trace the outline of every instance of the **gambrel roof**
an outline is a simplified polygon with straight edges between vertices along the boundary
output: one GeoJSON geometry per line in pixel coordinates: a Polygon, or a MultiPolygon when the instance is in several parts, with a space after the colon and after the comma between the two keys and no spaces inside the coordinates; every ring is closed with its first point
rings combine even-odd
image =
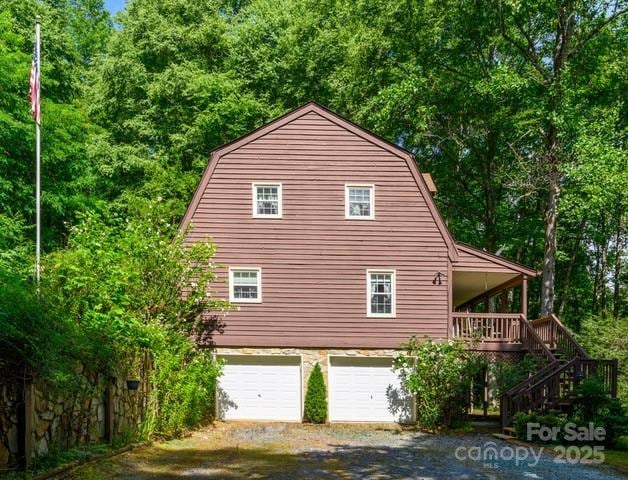
{"type": "Polygon", "coordinates": [[[383,149],[405,161],[437,227],[447,246],[449,258],[454,262],[458,257],[458,252],[453,238],[439,212],[431,194],[432,189],[427,185],[426,180],[419,170],[416,160],[411,153],[396,145],[389,142],[318,104],[314,102],[310,102],[239,138],[212,151],[210,160],[184,216],[180,228],[185,229],[189,224],[198,206],[204,192],[221,157],[303,116],[313,112],[359,137],[383,149]]]}

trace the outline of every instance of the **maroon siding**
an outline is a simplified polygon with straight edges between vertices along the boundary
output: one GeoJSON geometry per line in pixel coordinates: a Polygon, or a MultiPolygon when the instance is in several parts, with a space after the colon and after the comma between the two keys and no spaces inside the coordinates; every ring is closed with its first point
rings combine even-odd
{"type": "MultiPolygon", "coordinates": [[[[243,304],[227,315],[225,333],[214,338],[217,346],[396,347],[412,335],[446,338],[448,321],[448,277],[441,286],[431,284],[436,272],[448,273],[448,247],[444,235],[418,186],[416,177],[405,159],[347,129],[342,125],[314,111],[310,112],[220,156],[206,185],[201,184],[198,203],[189,213],[192,229],[186,241],[193,242],[210,236],[218,244],[217,263],[233,266],[262,267],[263,304],[243,304]],[[367,318],[366,268],[395,269],[397,289],[396,318],[367,318]],[[252,219],[251,184],[257,181],[279,181],[283,189],[283,219],[252,219]],[[375,183],[375,220],[345,220],[345,183],[375,183]]],[[[216,283],[214,294],[228,299],[226,270],[218,270],[224,283],[216,283]]]]}

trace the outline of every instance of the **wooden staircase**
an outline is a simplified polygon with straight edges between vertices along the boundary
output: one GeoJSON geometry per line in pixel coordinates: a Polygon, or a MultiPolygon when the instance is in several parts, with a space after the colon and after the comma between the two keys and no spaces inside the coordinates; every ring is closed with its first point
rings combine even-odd
{"type": "Polygon", "coordinates": [[[502,430],[506,432],[512,431],[511,425],[514,415],[519,412],[566,413],[572,410],[575,398],[574,390],[581,381],[592,376],[596,376],[601,379],[609,394],[615,399],[617,392],[617,360],[609,360],[591,359],[582,347],[554,314],[531,321],[521,318],[519,323],[521,342],[526,350],[541,361],[542,367],[528,378],[512,388],[501,397],[500,404],[502,430]]]}

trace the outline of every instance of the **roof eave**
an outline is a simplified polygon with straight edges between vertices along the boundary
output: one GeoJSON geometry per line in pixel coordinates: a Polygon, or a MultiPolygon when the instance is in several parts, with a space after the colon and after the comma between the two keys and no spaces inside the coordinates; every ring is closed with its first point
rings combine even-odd
{"type": "Polygon", "coordinates": [[[456,242],[457,248],[465,252],[488,261],[507,268],[513,271],[529,277],[534,278],[538,276],[539,272],[526,266],[520,264],[506,259],[464,243],[462,242],[456,242]]]}

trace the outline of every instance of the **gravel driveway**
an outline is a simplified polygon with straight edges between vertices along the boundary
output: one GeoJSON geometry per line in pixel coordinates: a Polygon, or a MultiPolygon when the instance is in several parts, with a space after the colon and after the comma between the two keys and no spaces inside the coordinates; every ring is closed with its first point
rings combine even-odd
{"type": "Polygon", "coordinates": [[[185,439],[158,444],[84,466],[63,477],[75,480],[99,480],[120,479],[125,480],[216,479],[364,479],[569,479],[600,480],[626,478],[605,466],[557,464],[551,455],[542,455],[537,464],[529,452],[519,451],[520,458],[527,454],[528,459],[516,461],[516,457],[510,460],[485,461],[476,457],[492,446],[508,458],[511,451],[516,455],[515,446],[485,435],[431,435],[388,426],[384,427],[353,425],[311,426],[296,424],[278,424],[220,423],[198,431],[185,439]]]}

